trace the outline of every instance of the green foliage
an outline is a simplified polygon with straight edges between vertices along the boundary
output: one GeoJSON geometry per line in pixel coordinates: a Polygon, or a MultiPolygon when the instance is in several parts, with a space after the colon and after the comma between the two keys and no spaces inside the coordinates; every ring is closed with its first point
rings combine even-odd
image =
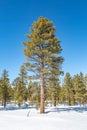
{"type": "Polygon", "coordinates": [[[35,104],[33,105],[39,106],[40,104],[40,87],[37,82],[29,82],[28,87],[28,99],[30,104],[35,104]]]}
{"type": "MultiPolygon", "coordinates": [[[[50,101],[52,104],[52,105],[56,106],[56,103],[61,103],[71,105],[78,104],[83,105],[87,104],[87,74],[85,77],[82,73],[74,75],[75,76],[71,77],[70,73],[66,73],[65,77],[64,78],[63,84],[60,86],[59,74],[57,73],[52,69],[52,74],[51,72],[49,77],[49,75],[45,75],[45,105],[47,105],[50,101]]],[[[19,77],[16,78],[12,84],[12,86],[9,82],[8,73],[6,70],[4,70],[0,79],[0,103],[6,107],[6,104],[11,101],[15,101],[19,106],[19,108],[24,101],[29,101],[29,104],[36,105],[37,109],[40,105],[40,85],[37,83],[39,82],[32,81],[28,83],[28,79],[26,75],[20,70],[20,72],[19,77]],[[26,86],[26,79],[27,81],[27,88],[26,86]],[[24,78],[25,77],[27,78],[24,78]]]]}
{"type": "Polygon", "coordinates": [[[60,88],[59,83],[56,81],[57,82],[50,81],[49,86],[47,88],[47,100],[51,101],[53,106],[56,106],[56,102],[57,104],[59,102],[59,98],[60,88]]]}
{"type": "Polygon", "coordinates": [[[63,86],[62,85],[60,90],[59,97],[59,102],[62,104],[66,104],[66,88],[63,86]]]}
{"type": "Polygon", "coordinates": [[[73,79],[73,84],[75,92],[75,98],[76,102],[80,104],[84,104],[84,97],[85,99],[84,95],[86,94],[86,88],[83,75],[82,73],[75,75],[73,79]]]}
{"type": "Polygon", "coordinates": [[[2,80],[0,78],[0,101],[3,106],[3,91],[2,80]]]}
{"type": "Polygon", "coordinates": [[[70,105],[74,104],[74,94],[72,82],[72,78],[69,73],[66,73],[64,80],[65,93],[65,97],[68,104],[70,105]]]}
{"type": "Polygon", "coordinates": [[[6,106],[6,104],[9,99],[9,92],[8,92],[10,84],[9,81],[8,75],[8,71],[7,70],[3,70],[1,81],[1,85],[2,97],[2,103],[4,106],[5,108],[6,106]]]}
{"type": "Polygon", "coordinates": [[[18,77],[13,81],[14,91],[14,98],[15,102],[17,102],[20,107],[21,103],[24,103],[22,102],[27,100],[27,90],[26,86],[27,74],[23,66],[20,68],[20,72],[19,77],[18,77]]]}
{"type": "Polygon", "coordinates": [[[72,78],[69,73],[66,73],[64,80],[63,87],[61,88],[60,97],[60,102],[66,104],[66,103],[70,105],[79,104],[81,105],[82,103],[83,105],[87,103],[87,80],[86,76],[84,77],[82,73],[74,75],[72,78]]]}

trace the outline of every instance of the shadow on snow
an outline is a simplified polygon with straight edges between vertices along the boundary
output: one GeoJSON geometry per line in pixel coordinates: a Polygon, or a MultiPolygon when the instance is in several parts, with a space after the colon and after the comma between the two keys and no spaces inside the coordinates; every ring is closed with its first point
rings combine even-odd
{"type": "Polygon", "coordinates": [[[87,106],[69,106],[65,107],[67,106],[63,107],[62,106],[60,107],[56,107],[49,109],[51,110],[46,110],[45,114],[46,113],[55,112],[63,112],[67,111],[68,112],[73,111],[82,113],[83,112],[87,111],[87,106]]]}
{"type": "Polygon", "coordinates": [[[27,109],[31,109],[36,107],[30,106],[20,106],[22,107],[14,106],[6,106],[5,108],[2,106],[0,106],[0,111],[4,110],[8,111],[6,110],[16,110],[27,109]]]}
{"type": "MultiPolygon", "coordinates": [[[[58,107],[47,107],[45,108],[45,112],[46,114],[52,112],[63,112],[67,111],[68,112],[73,111],[83,113],[81,112],[86,112],[87,110],[87,106],[58,106],[60,107],[56,106],[58,107]]],[[[36,107],[32,106],[20,106],[22,107],[14,106],[6,106],[6,108],[5,108],[2,106],[0,106],[0,111],[4,110],[8,111],[6,110],[15,110],[28,109],[34,109],[32,108],[38,109],[36,107]]]]}

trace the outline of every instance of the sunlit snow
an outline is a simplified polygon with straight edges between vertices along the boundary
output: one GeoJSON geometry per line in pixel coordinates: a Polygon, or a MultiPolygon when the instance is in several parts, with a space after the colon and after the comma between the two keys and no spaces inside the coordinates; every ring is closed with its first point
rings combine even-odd
{"type": "Polygon", "coordinates": [[[12,107],[14,108],[7,108],[5,111],[1,106],[0,109],[0,130],[87,130],[87,108],[85,107],[81,107],[75,106],[71,107],[67,106],[60,106],[56,107],[50,107],[45,109],[45,114],[39,114],[39,110],[36,109],[31,107],[26,109],[22,108],[23,109],[19,109],[12,107]]]}

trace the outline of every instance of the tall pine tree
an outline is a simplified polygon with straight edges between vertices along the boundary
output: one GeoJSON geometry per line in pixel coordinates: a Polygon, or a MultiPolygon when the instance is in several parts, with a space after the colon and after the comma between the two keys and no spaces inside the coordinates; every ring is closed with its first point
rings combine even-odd
{"type": "Polygon", "coordinates": [[[35,22],[34,23],[31,28],[31,33],[26,35],[29,40],[25,42],[24,43],[25,46],[24,53],[27,58],[28,62],[27,67],[28,65],[28,70],[32,71],[34,75],[35,74],[38,74],[40,76],[41,88],[41,94],[40,109],[40,113],[44,113],[44,103],[45,91],[44,93],[45,87],[45,74],[49,74],[51,73],[50,69],[51,71],[52,66],[51,66],[53,62],[53,59],[58,60],[56,61],[60,62],[62,57],[61,57],[57,54],[60,54],[62,50],[60,44],[59,39],[55,36],[55,32],[56,30],[54,26],[53,27],[53,23],[46,18],[41,17],[35,22]]]}

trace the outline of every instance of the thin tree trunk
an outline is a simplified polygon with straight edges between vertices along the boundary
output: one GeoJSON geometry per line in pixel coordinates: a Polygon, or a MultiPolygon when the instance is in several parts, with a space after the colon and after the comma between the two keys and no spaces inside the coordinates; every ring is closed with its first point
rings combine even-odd
{"type": "Polygon", "coordinates": [[[44,109],[44,75],[45,74],[41,73],[41,96],[40,109],[40,113],[44,113],[45,112],[44,109]]]}
{"type": "Polygon", "coordinates": [[[56,95],[54,95],[54,106],[56,106],[56,95]]]}
{"type": "Polygon", "coordinates": [[[5,102],[3,102],[4,108],[6,107],[7,97],[7,87],[5,85],[4,90],[4,97],[3,101],[5,102]]]}
{"type": "Polygon", "coordinates": [[[2,107],[3,105],[3,98],[2,100],[2,107]]]}
{"type": "Polygon", "coordinates": [[[6,106],[6,94],[4,98],[4,104],[3,102],[4,105],[4,109],[6,106]]]}

